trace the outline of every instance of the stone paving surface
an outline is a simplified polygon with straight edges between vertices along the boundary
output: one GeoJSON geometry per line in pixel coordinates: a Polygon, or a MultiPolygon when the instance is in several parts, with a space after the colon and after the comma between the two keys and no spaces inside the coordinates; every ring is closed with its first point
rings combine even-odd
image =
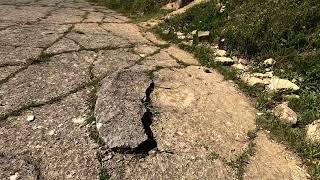
{"type": "Polygon", "coordinates": [[[266,132],[258,129],[255,124],[256,111],[245,96],[232,83],[227,81],[218,72],[200,66],[192,55],[155,37],[152,33],[143,31],[129,19],[114,11],[82,0],[0,0],[0,179],[16,180],[21,179],[83,179],[87,180],[103,178],[120,179],[277,179],[308,179],[309,177],[301,160],[282,145],[271,140],[266,132]],[[251,151],[249,161],[238,165],[240,157],[251,151]],[[254,140],[247,135],[257,131],[257,136],[254,140]]]}

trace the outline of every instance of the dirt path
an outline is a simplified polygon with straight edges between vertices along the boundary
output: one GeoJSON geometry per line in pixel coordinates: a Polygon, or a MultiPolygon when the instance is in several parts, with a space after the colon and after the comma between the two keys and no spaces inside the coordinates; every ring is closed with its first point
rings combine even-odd
{"type": "Polygon", "coordinates": [[[90,4],[81,0],[0,0],[0,179],[85,179],[177,179],[307,179],[308,175],[298,157],[283,146],[269,139],[267,132],[257,129],[255,123],[256,111],[245,96],[237,90],[236,85],[227,81],[216,71],[200,67],[193,56],[156,38],[150,33],[143,32],[127,18],[111,10],[90,4]]]}

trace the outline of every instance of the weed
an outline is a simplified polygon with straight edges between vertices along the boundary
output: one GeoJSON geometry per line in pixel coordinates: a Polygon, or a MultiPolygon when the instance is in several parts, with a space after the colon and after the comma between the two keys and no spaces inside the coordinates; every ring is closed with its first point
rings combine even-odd
{"type": "Polygon", "coordinates": [[[108,173],[106,169],[102,168],[100,171],[99,176],[99,180],[109,180],[111,177],[108,173]]]}
{"type": "Polygon", "coordinates": [[[39,57],[36,59],[32,61],[32,64],[44,63],[50,61],[50,57],[53,56],[51,54],[43,53],[41,53],[39,57]]]}

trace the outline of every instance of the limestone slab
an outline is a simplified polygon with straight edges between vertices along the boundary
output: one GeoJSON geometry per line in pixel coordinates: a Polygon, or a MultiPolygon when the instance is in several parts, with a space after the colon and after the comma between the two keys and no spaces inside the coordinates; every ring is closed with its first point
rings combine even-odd
{"type": "Polygon", "coordinates": [[[146,98],[146,91],[151,83],[150,79],[144,72],[132,70],[121,70],[106,78],[101,83],[102,85],[99,91],[96,104],[95,115],[98,125],[97,127],[100,135],[103,139],[107,147],[112,148],[134,149],[144,142],[148,139],[147,135],[143,126],[142,119],[147,111],[142,101],[146,98]]]}

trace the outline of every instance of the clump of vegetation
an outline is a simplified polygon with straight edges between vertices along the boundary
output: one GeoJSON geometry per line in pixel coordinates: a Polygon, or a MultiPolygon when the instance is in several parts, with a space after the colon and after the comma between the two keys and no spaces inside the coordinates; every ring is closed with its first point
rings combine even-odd
{"type": "Polygon", "coordinates": [[[134,18],[140,18],[147,19],[154,16],[158,15],[163,14],[168,11],[162,9],[160,8],[164,5],[170,2],[170,0],[90,0],[91,2],[95,2],[108,7],[112,9],[114,9],[126,14],[127,15],[129,15],[134,18]]]}
{"type": "Polygon", "coordinates": [[[201,64],[218,69],[226,78],[231,79],[238,83],[240,88],[249,95],[255,98],[257,103],[257,108],[265,114],[259,117],[257,121],[259,126],[269,130],[280,141],[286,144],[303,157],[309,168],[309,172],[312,177],[316,179],[320,179],[320,146],[310,144],[305,141],[305,126],[320,118],[320,5],[320,0],[271,0],[267,1],[255,0],[220,0],[220,4],[214,1],[197,5],[185,13],[168,20],[161,24],[155,31],[165,39],[175,43],[181,42],[174,33],[181,32],[188,34],[195,30],[206,31],[210,31],[210,37],[204,42],[199,44],[195,38],[192,46],[182,45],[184,49],[194,53],[199,60],[201,64]],[[216,64],[213,60],[214,58],[213,52],[203,44],[219,44],[219,47],[228,50],[228,54],[248,59],[255,70],[260,71],[265,71],[258,65],[268,58],[273,58],[277,61],[273,68],[275,76],[292,80],[294,79],[301,89],[297,93],[300,97],[299,99],[295,98],[289,100],[289,106],[298,113],[299,117],[298,123],[296,127],[284,124],[271,114],[270,110],[275,104],[284,100],[283,95],[279,93],[270,94],[261,89],[247,85],[238,79],[238,74],[234,69],[216,64]],[[164,30],[168,32],[164,34],[164,30]]]}

